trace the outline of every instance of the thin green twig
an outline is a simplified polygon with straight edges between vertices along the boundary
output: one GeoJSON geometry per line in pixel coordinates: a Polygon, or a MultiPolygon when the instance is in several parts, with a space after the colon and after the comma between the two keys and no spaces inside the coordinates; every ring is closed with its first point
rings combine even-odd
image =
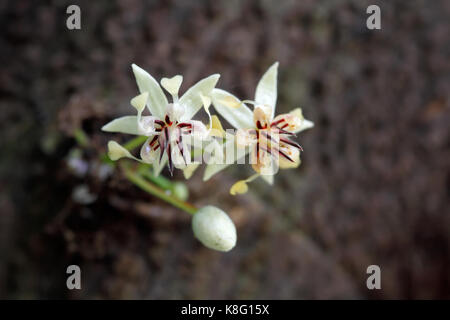
{"type": "Polygon", "coordinates": [[[143,190],[155,196],[188,213],[192,215],[196,213],[198,209],[191,204],[180,200],[172,195],[168,195],[165,191],[158,187],[152,184],[147,181],[139,174],[130,167],[129,163],[125,160],[121,160],[120,165],[121,168],[128,179],[143,190]]]}
{"type": "Polygon", "coordinates": [[[130,151],[142,145],[148,138],[147,136],[137,136],[123,145],[126,150],[130,151]]]}

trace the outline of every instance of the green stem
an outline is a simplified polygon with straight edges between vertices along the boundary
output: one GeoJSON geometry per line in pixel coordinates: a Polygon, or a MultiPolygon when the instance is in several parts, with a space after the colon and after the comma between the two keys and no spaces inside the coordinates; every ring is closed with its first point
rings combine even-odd
{"type": "Polygon", "coordinates": [[[139,174],[144,177],[146,178],[161,188],[165,189],[166,190],[173,190],[173,183],[169,180],[165,178],[161,175],[157,176],[153,175],[153,174],[148,166],[140,166],[138,170],[139,174]]]}
{"type": "Polygon", "coordinates": [[[130,151],[136,148],[144,143],[148,138],[147,136],[137,136],[123,145],[126,150],[130,151]]]}
{"type": "Polygon", "coordinates": [[[194,206],[186,202],[180,200],[170,195],[166,194],[166,192],[158,187],[152,184],[147,181],[140,175],[130,168],[129,163],[128,165],[123,159],[120,164],[120,165],[125,175],[129,180],[142,189],[147,192],[155,196],[188,213],[192,215],[196,213],[198,209],[194,206]]]}

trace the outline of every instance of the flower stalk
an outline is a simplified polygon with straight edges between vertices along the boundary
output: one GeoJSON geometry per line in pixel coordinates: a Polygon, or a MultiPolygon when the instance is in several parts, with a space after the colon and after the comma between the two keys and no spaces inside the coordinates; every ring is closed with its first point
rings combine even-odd
{"type": "Polygon", "coordinates": [[[129,162],[125,161],[121,161],[120,166],[124,174],[130,181],[143,190],[153,195],[186,212],[193,215],[197,212],[197,208],[191,204],[181,200],[173,196],[168,194],[162,189],[152,184],[147,181],[137,172],[131,168],[129,162]]]}

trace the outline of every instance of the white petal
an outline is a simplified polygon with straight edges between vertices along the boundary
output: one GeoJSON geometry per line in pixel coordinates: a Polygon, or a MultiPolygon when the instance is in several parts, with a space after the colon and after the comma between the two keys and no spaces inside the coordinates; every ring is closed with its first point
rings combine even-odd
{"type": "Polygon", "coordinates": [[[147,105],[152,115],[156,116],[160,118],[164,118],[165,114],[165,110],[168,104],[167,98],[156,80],[148,73],[137,65],[133,64],[132,67],[140,93],[148,92],[148,96],[147,105]]]}
{"type": "Polygon", "coordinates": [[[102,130],[106,132],[118,132],[127,134],[140,135],[144,135],[149,136],[155,133],[155,125],[154,123],[157,118],[152,116],[145,116],[140,119],[136,116],[126,116],[115,119],[102,127],[102,130]]]}
{"type": "Polygon", "coordinates": [[[200,97],[202,101],[203,107],[204,105],[205,110],[208,110],[211,104],[211,98],[210,100],[209,96],[205,96],[202,94],[200,94],[200,97]]]}
{"type": "Polygon", "coordinates": [[[155,161],[159,161],[159,158],[160,152],[158,152],[159,148],[156,151],[152,149],[149,145],[149,144],[153,138],[154,137],[150,137],[142,146],[140,152],[140,156],[143,161],[151,164],[155,162],[155,161]]]}
{"type": "Polygon", "coordinates": [[[198,82],[193,86],[180,98],[179,103],[181,105],[185,108],[185,112],[179,121],[184,121],[189,120],[199,111],[203,104],[200,94],[205,96],[209,96],[212,90],[215,86],[220,76],[219,74],[215,74],[203,79],[198,82]]]}
{"type": "Polygon", "coordinates": [[[177,75],[171,78],[162,78],[161,81],[161,86],[171,94],[174,98],[179,96],[178,95],[179,89],[183,80],[183,78],[181,75],[177,75]]]}
{"type": "Polygon", "coordinates": [[[192,130],[191,135],[195,138],[193,139],[205,140],[208,136],[209,131],[206,127],[201,121],[195,120],[190,120],[183,123],[187,123],[191,124],[192,128],[192,130]]]}
{"type": "Polygon", "coordinates": [[[275,112],[276,103],[277,97],[277,80],[278,66],[278,62],[275,62],[266,72],[262,77],[257,86],[255,96],[255,102],[258,104],[268,105],[271,109],[271,120],[275,112]]]}
{"type": "Polygon", "coordinates": [[[209,180],[212,176],[230,166],[230,164],[210,164],[208,165],[207,165],[204,172],[203,181],[205,181],[209,180]]]}
{"type": "Polygon", "coordinates": [[[274,175],[261,175],[261,178],[263,178],[263,180],[267,182],[269,185],[273,185],[274,181],[274,175]]]}
{"type": "MultiPolygon", "coordinates": [[[[237,153],[235,149],[235,152],[233,162],[229,163],[228,159],[226,158],[222,161],[226,163],[215,163],[207,164],[207,165],[204,172],[203,181],[206,181],[219,172],[223,170],[229,166],[233,164],[247,155],[250,150],[250,148],[245,148],[247,149],[241,150],[243,152],[237,153]]],[[[223,147],[226,151],[229,148],[234,148],[234,139],[231,139],[224,144],[223,147]]]]}
{"type": "Polygon", "coordinates": [[[303,131],[307,129],[309,129],[313,127],[314,127],[314,123],[312,121],[305,119],[304,120],[300,128],[295,133],[303,131]]]}
{"type": "MultiPolygon", "coordinates": [[[[158,118],[153,116],[144,116],[139,120],[139,124],[140,134],[148,136],[155,134],[156,132],[155,123],[156,120],[158,120],[158,118]]],[[[157,134],[161,134],[159,133],[157,133],[157,134]]]]}
{"type": "Polygon", "coordinates": [[[116,161],[122,158],[128,158],[133,159],[137,161],[140,161],[140,159],[135,158],[130,152],[118,143],[114,141],[109,141],[108,144],[108,154],[109,158],[113,161],[116,161]]]}
{"type": "Polygon", "coordinates": [[[134,116],[126,116],[119,118],[115,119],[102,127],[102,130],[108,132],[119,132],[129,134],[140,135],[142,134],[140,129],[138,125],[138,117],[134,116]]]}
{"type": "Polygon", "coordinates": [[[254,127],[253,118],[253,112],[244,104],[237,98],[233,95],[223,90],[215,88],[211,93],[213,104],[217,112],[224,118],[234,127],[238,129],[243,128],[245,129],[254,127]]]}
{"type": "Polygon", "coordinates": [[[185,170],[191,163],[190,164],[190,159],[188,158],[190,154],[187,144],[183,141],[183,142],[179,144],[175,142],[171,142],[171,152],[172,162],[175,168],[185,170]],[[184,157],[179,147],[180,145],[184,151],[184,157]]]}
{"type": "Polygon", "coordinates": [[[142,112],[145,107],[146,103],[148,99],[148,92],[144,92],[139,95],[133,98],[130,102],[133,107],[135,107],[138,112],[138,114],[142,113],[142,112]]]}
{"type": "Polygon", "coordinates": [[[291,131],[294,133],[297,133],[310,128],[314,127],[314,123],[311,121],[304,118],[302,113],[302,109],[300,108],[296,108],[289,113],[292,114],[300,118],[302,121],[301,125],[295,130],[291,131]]]}
{"type": "Polygon", "coordinates": [[[166,111],[167,115],[169,115],[170,120],[173,121],[178,121],[182,116],[185,112],[185,109],[177,102],[168,105],[166,111]]]}
{"type": "Polygon", "coordinates": [[[190,179],[191,177],[199,166],[201,164],[197,163],[190,163],[192,164],[188,164],[187,167],[183,169],[183,174],[185,178],[186,179],[190,179]]]}
{"type": "MultiPolygon", "coordinates": [[[[158,152],[158,156],[157,160],[152,163],[154,175],[156,176],[160,176],[159,175],[167,163],[168,159],[167,157],[167,153],[165,152],[160,162],[159,160],[160,152],[158,152]]],[[[158,148],[159,151],[162,148],[158,148]]]]}

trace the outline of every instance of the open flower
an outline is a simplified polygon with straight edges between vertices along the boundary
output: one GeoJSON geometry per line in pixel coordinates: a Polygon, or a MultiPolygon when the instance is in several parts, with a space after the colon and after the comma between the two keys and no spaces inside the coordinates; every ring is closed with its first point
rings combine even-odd
{"type": "Polygon", "coordinates": [[[154,174],[158,175],[167,163],[172,175],[174,166],[182,168],[190,158],[186,144],[188,141],[203,140],[208,137],[208,128],[200,121],[192,120],[193,116],[204,106],[208,114],[209,102],[207,98],[219,79],[220,75],[214,74],[198,82],[179,98],[178,94],[183,78],[180,74],[170,78],[163,78],[160,85],[171,94],[173,102],[169,103],[161,87],[151,75],[133,63],[132,67],[140,93],[141,94],[131,100],[131,104],[137,111],[137,116],[125,116],[114,120],[104,126],[101,130],[109,132],[119,132],[137,135],[143,135],[149,137],[142,147],[140,153],[141,159],[137,159],[117,143],[109,143],[109,154],[115,159],[126,157],[147,163],[153,164],[154,174]],[[146,105],[150,112],[151,116],[142,116],[146,105]]]}
{"type": "MultiPolygon", "coordinates": [[[[300,164],[300,152],[302,148],[299,144],[291,140],[299,132],[314,126],[311,121],[304,119],[300,107],[288,113],[274,117],[277,97],[277,75],[278,63],[274,63],[266,72],[257,85],[254,101],[247,100],[241,101],[230,93],[220,89],[214,89],[211,94],[213,104],[218,113],[237,129],[235,141],[238,147],[245,147],[250,153],[250,161],[256,174],[248,179],[237,182],[230,190],[231,194],[244,193],[248,190],[246,183],[260,176],[269,184],[273,184],[273,175],[281,168],[297,168],[300,164]],[[254,106],[253,111],[247,107],[246,103],[254,106]]],[[[228,165],[214,165],[206,169],[207,179],[227,166],[228,165]]]]}

